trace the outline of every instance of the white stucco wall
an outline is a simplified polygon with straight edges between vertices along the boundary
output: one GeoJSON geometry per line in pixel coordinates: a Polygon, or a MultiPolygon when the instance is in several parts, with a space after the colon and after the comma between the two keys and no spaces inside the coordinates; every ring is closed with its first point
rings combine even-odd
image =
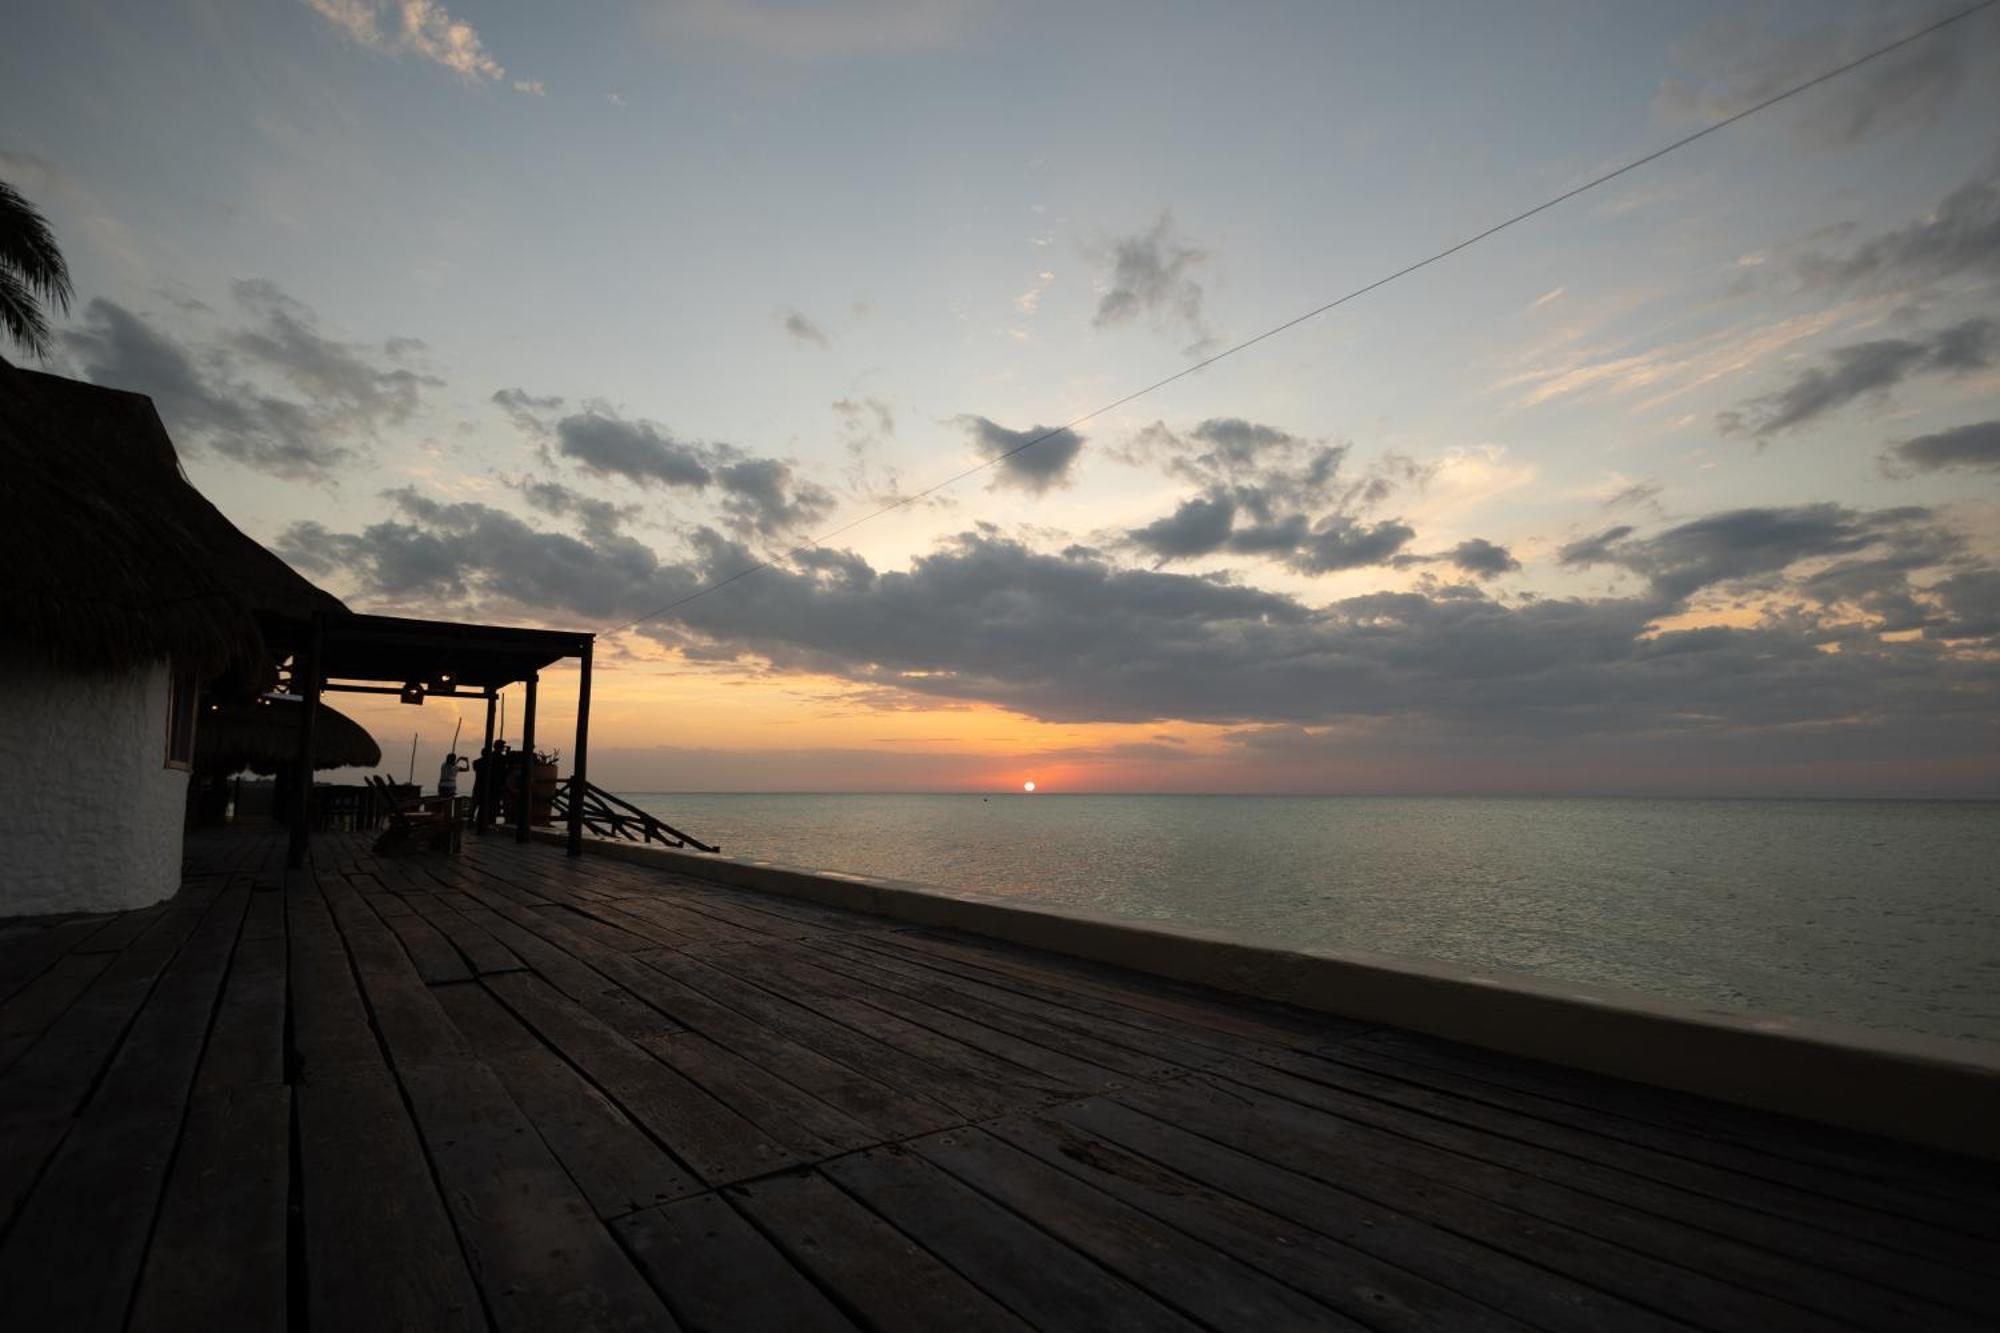
{"type": "Polygon", "coordinates": [[[164,662],[126,673],[72,676],[0,651],[0,916],[123,909],[149,905],[177,892],[180,876],[187,773],[164,765],[170,675],[164,662]]]}

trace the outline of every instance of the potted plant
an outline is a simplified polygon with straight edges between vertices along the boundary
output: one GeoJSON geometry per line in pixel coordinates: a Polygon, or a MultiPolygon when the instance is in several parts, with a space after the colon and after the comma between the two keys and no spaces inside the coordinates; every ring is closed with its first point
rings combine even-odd
{"type": "Polygon", "coordinates": [[[547,825],[553,822],[553,804],[558,787],[558,767],[560,752],[556,750],[544,752],[539,750],[534,753],[531,776],[530,821],[536,825],[547,825]]]}

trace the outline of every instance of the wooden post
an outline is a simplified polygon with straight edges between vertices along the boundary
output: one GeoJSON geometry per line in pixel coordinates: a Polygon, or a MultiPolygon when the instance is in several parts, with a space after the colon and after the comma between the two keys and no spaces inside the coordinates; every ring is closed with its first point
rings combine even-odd
{"type": "Polygon", "coordinates": [[[481,752],[482,761],[475,784],[475,830],[482,833],[492,828],[497,777],[493,753],[497,691],[490,687],[486,690],[486,709],[483,746],[481,752]]]}
{"type": "Polygon", "coordinates": [[[311,623],[310,646],[302,658],[294,656],[293,689],[301,698],[301,712],[294,766],[294,796],[287,859],[288,868],[299,869],[306,864],[311,814],[316,715],[323,673],[324,617],[315,612],[311,623]]]}
{"type": "Polygon", "coordinates": [[[583,815],[585,798],[588,789],[587,774],[588,724],[592,679],[593,641],[587,641],[582,649],[581,658],[568,823],[567,853],[574,858],[582,853],[583,815]]]}
{"type": "Polygon", "coordinates": [[[520,755],[521,793],[516,822],[516,840],[520,843],[529,843],[533,798],[535,728],[538,674],[530,673],[526,678],[522,722],[521,751],[520,755]]]}

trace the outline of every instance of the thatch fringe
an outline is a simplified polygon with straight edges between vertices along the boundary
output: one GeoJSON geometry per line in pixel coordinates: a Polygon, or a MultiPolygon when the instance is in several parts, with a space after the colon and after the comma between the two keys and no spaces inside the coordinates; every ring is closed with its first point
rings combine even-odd
{"type": "MultiPolygon", "coordinates": [[[[300,710],[297,701],[279,699],[221,703],[203,711],[196,726],[195,768],[202,773],[230,774],[246,769],[267,776],[295,759],[300,710]]],[[[314,768],[320,770],[347,767],[375,767],[381,763],[381,750],[371,735],[351,718],[321,702],[314,723],[314,768]]]]}
{"type": "Polygon", "coordinates": [[[0,462],[13,502],[0,531],[0,641],[24,647],[60,669],[88,672],[124,670],[166,658],[209,677],[229,672],[248,683],[267,683],[277,656],[287,650],[316,610],[340,615],[346,609],[236,528],[184,478],[173,446],[149,398],[0,364],[0,462]]]}

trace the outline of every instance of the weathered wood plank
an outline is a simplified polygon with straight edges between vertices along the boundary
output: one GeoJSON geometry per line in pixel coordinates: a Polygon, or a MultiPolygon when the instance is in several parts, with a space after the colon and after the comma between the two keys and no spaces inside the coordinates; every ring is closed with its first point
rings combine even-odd
{"type": "Polygon", "coordinates": [[[288,1318],[287,1212],[289,1196],[291,1090],[282,1083],[198,1090],[193,1098],[129,1322],[134,1333],[205,1333],[225,1329],[284,1329],[288,1318]]]}
{"type": "Polygon", "coordinates": [[[992,1029],[1011,1032],[1040,1046],[1124,1077],[1153,1079],[1177,1076],[1186,1071],[1182,1065],[1142,1049],[1157,1046],[1136,1029],[1120,1029],[1080,1014],[1013,998],[1016,1002],[997,1001],[988,990],[966,982],[951,984],[891,965],[888,961],[832,941],[814,946],[813,955],[819,965],[885,991],[895,992],[992,1029]]]}
{"type": "Polygon", "coordinates": [[[112,963],[111,954],[75,954],[59,959],[0,1007],[0,1076],[29,1048],[112,963]]]}
{"type": "Polygon", "coordinates": [[[822,1165],[822,1173],[937,1256],[1030,1325],[1040,1328],[1077,1328],[1103,1331],[1194,1330],[1197,1326],[1034,1225],[994,1203],[912,1152],[890,1147],[852,1155],[822,1165]]]}
{"type": "MultiPolygon", "coordinates": [[[[1451,1135],[1433,1142],[1432,1126],[1417,1116],[1380,1117],[1367,1105],[1344,1106],[1345,1115],[1275,1094],[1317,1097],[1314,1086],[1278,1076],[1272,1087],[1204,1075],[1120,1093],[1116,1100],[1268,1162],[1309,1176],[1666,1315],[1707,1327],[1751,1329],[1794,1326],[1804,1311],[1837,1307],[1838,1316],[1876,1327],[1908,1326],[1912,1303],[1888,1292],[1640,1210],[1614,1207],[1538,1175],[1496,1165],[1477,1154],[1489,1145],[1451,1135]]],[[[1949,1328],[1949,1312],[1927,1306],[1943,1323],[1949,1328]]]]}
{"type": "MultiPolygon", "coordinates": [[[[1234,1197],[1433,1281],[1540,1328],[1586,1333],[1609,1328],[1625,1330],[1680,1328],[1676,1323],[1456,1232],[1420,1221],[1374,1200],[1303,1176],[1103,1098],[1054,1110],[1051,1118],[1161,1165],[1207,1189],[1234,1197]]],[[[1201,1191],[1193,1189],[1187,1198],[1198,1201],[1201,1191]]],[[[1093,1155],[1078,1160],[1097,1162],[1093,1155]]]]}
{"type": "Polygon", "coordinates": [[[551,1328],[642,1330],[673,1326],[667,1311],[618,1246],[490,1068],[473,1058],[469,1045],[384,923],[360,895],[335,891],[328,902],[350,952],[395,1074],[406,1094],[468,1262],[496,1328],[528,1333],[551,1328]]]}
{"type": "MultiPolygon", "coordinates": [[[[1266,1066],[1231,1066],[1229,1073],[1264,1088],[1281,1085],[1284,1095],[1345,1114],[1387,1117],[1401,1133],[1431,1141],[1448,1140],[1492,1160],[1508,1162],[1541,1179],[1555,1180],[1805,1262],[1829,1266],[1926,1299],[1942,1300],[1968,1310],[1986,1308],[2000,1293],[2000,1283],[1975,1277],[1978,1267],[1960,1269],[1909,1252],[1900,1219],[1878,1215],[1875,1241],[1827,1228],[1832,1200],[1811,1208],[1812,1224],[1785,1212],[1800,1207],[1796,1193],[1755,1180],[1723,1178],[1693,1162],[1656,1160],[1639,1151],[1461,1099],[1450,1099],[1411,1084],[1308,1056],[1265,1056],[1266,1066]],[[1877,1242],[1903,1241],[1895,1248],[1877,1242]]],[[[1948,1236],[1956,1253],[1961,1238],[1948,1236]]]]}
{"type": "Polygon", "coordinates": [[[635,1125],[617,1107],[479,986],[444,989],[438,999],[477,1055],[499,1075],[507,1090],[587,1197],[600,1218],[611,1218],[685,1197],[703,1188],[697,1179],[635,1125]]]}
{"type": "Polygon", "coordinates": [[[488,1327],[475,1286],[402,1097],[386,1068],[351,1065],[308,1073],[295,1089],[298,1111],[308,1319],[314,1329],[381,1329],[480,1330],[488,1327]]]}
{"type": "Polygon", "coordinates": [[[484,983],[513,1011],[704,1180],[712,1184],[745,1179],[800,1162],[801,1156],[770,1138],[762,1130],[529,973],[509,973],[487,978],[484,983]]]}
{"type": "Polygon", "coordinates": [[[1156,1222],[1138,1210],[1043,1163],[977,1128],[944,1132],[909,1145],[925,1158],[1194,1320],[1214,1329],[1264,1332],[1272,1328],[1359,1329],[1364,1326],[1202,1242],[1156,1222]]]}
{"type": "Polygon", "coordinates": [[[30,985],[71,952],[102,953],[116,950],[89,947],[93,938],[112,928],[117,920],[100,916],[16,927],[0,945],[0,1003],[4,1003],[30,985]]]}
{"type": "Polygon", "coordinates": [[[281,915],[261,908],[277,895],[253,892],[202,1060],[135,1301],[132,1323],[136,1329],[194,1331],[227,1328],[282,1328],[287,1321],[288,1283],[287,1213],[290,1187],[291,1097],[286,1082],[284,1038],[287,1006],[286,946],[281,915]],[[267,933],[274,918],[281,931],[267,933]]]}
{"type": "Polygon", "coordinates": [[[784,1330],[788,1333],[851,1333],[855,1326],[761,1234],[717,1195],[711,1193],[639,1212],[618,1220],[612,1227],[640,1267],[685,1326],[696,1333],[737,1333],[741,1330],[784,1330]]]}
{"type": "Polygon", "coordinates": [[[1030,1327],[947,1265],[820,1176],[795,1173],[730,1188],[726,1195],[861,1323],[882,1333],[927,1333],[931,1330],[1023,1330],[1030,1327]]]}
{"type": "MultiPolygon", "coordinates": [[[[1370,1328],[1415,1333],[1440,1328],[1520,1333],[1529,1326],[1449,1288],[1224,1193],[1210,1191],[1084,1129],[1086,1118],[1066,1113],[1060,1122],[1024,1117],[1007,1119],[984,1127],[1005,1142],[1298,1290],[1370,1328]]],[[[1073,1114],[1094,1104],[1083,1102],[1063,1109],[1073,1114]]],[[[1650,1326],[1640,1319],[1627,1321],[1626,1327],[1650,1326]]],[[[1650,1327],[1671,1328],[1667,1321],[1654,1321],[1650,1327]]]]}
{"type": "Polygon", "coordinates": [[[339,1329],[485,1329],[486,1317],[418,1136],[376,1038],[330,913],[310,879],[300,878],[289,891],[290,955],[297,1069],[295,1090],[308,1317],[312,1327],[339,1329]]]}
{"type": "Polygon", "coordinates": [[[883,1141],[875,1131],[700,1034],[686,1032],[645,1042],[646,1049],[777,1140],[808,1159],[830,1156],[883,1141]]]}
{"type": "Polygon", "coordinates": [[[25,1202],[0,1259],[0,1328],[118,1329],[123,1326],[214,1009],[248,896],[247,886],[229,892],[209,910],[162,976],[56,1155],[25,1202]]]}
{"type": "Polygon", "coordinates": [[[827,974],[762,953],[748,961],[736,955],[715,957],[713,966],[748,984],[791,997],[801,997],[814,1013],[917,1059],[950,1078],[987,1108],[986,1115],[1002,1114],[1078,1095],[1081,1087],[988,1053],[952,1034],[958,1026],[939,1018],[936,1028],[912,1021],[870,1002],[861,986],[828,980],[827,974]]]}
{"type": "Polygon", "coordinates": [[[452,904],[441,897],[423,896],[410,899],[419,914],[428,922],[442,932],[463,957],[474,973],[480,975],[525,969],[526,964],[484,927],[470,920],[452,904]]]}
{"type": "Polygon", "coordinates": [[[202,919],[198,907],[149,916],[146,930],[140,933],[0,1078],[0,1232],[7,1230],[30,1186],[70,1126],[82,1102],[171,958],[202,919]]]}
{"type": "Polygon", "coordinates": [[[677,1327],[665,1307],[620,1248],[490,1070],[473,1061],[442,1060],[398,1068],[471,1266],[497,1330],[532,1333],[553,1329],[649,1331],[677,1327]]]}
{"type": "Polygon", "coordinates": [[[724,961],[740,957],[754,967],[768,970],[781,959],[786,977],[824,999],[841,1002],[851,999],[880,1011],[905,1024],[993,1058],[1008,1077],[1037,1076],[1052,1090],[1066,1095],[1117,1087],[1125,1076],[1116,1069],[1061,1049],[1082,1045],[1056,1036],[1052,1045],[1019,1035],[1033,1024],[1000,1016],[993,1023],[970,1018],[958,1012],[959,1006],[944,1006],[908,995],[904,990],[818,962],[814,950],[779,944],[749,951],[731,949],[711,955],[724,961]]]}
{"type": "Polygon", "coordinates": [[[472,980],[473,972],[443,932],[413,909],[410,915],[388,916],[383,918],[402,944],[421,979],[428,985],[441,985],[472,980]]]}
{"type": "Polygon", "coordinates": [[[1812,1138],[1814,1127],[1795,1121],[1763,1124],[1728,1115],[1727,1108],[1710,1103],[1705,1119],[1692,1125],[1663,1112],[1644,1114],[1646,1106],[1664,1107],[1670,1100],[1667,1093],[1599,1078],[1593,1095],[1578,1096],[1576,1083],[1501,1067],[1456,1061],[1406,1034],[1375,1033],[1319,1052],[1339,1061],[1575,1128],[1699,1161],[1711,1166],[1838,1198],[1865,1209],[1947,1226],[1974,1236],[2000,1237],[2000,1189],[1977,1189],[1964,1168],[1947,1177],[1936,1175],[1937,1161],[1904,1159],[1884,1175],[1866,1169],[1879,1154],[1897,1160],[1896,1146],[1850,1136],[1837,1156],[1830,1159],[1799,1141],[1812,1138]]]}

